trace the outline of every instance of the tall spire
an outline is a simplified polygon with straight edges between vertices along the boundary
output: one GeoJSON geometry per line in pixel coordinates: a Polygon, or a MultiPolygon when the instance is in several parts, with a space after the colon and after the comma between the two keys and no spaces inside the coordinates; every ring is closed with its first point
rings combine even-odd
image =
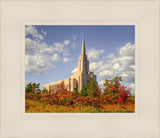
{"type": "Polygon", "coordinates": [[[82,46],[82,52],[80,56],[80,60],[78,62],[78,71],[85,72],[85,73],[89,71],[89,60],[88,62],[87,57],[85,49],[85,35],[83,31],[83,35],[82,46]]]}
{"type": "Polygon", "coordinates": [[[85,33],[83,31],[83,35],[82,46],[82,55],[86,55],[85,48],[85,33]]]}

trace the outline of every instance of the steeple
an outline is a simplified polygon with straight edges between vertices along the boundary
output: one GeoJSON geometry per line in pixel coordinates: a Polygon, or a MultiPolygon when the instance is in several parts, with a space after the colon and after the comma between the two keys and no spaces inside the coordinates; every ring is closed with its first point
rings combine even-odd
{"type": "Polygon", "coordinates": [[[82,56],[86,55],[85,48],[85,33],[83,31],[83,35],[82,46],[82,51],[81,55],[84,55],[82,56]]]}
{"type": "Polygon", "coordinates": [[[82,50],[79,61],[78,62],[78,71],[84,72],[88,72],[89,70],[89,60],[88,62],[87,57],[85,49],[85,35],[83,31],[82,47],[82,50]]]}

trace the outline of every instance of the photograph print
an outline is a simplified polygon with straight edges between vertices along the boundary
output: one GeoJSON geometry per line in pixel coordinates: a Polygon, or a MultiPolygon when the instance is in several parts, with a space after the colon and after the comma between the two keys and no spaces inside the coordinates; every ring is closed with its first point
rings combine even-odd
{"type": "Polygon", "coordinates": [[[25,25],[25,112],[28,113],[135,113],[135,25],[25,25]]]}

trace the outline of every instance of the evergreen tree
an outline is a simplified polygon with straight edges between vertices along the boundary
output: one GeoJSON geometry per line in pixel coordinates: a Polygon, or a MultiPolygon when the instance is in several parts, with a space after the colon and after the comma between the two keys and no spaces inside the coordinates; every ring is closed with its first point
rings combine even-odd
{"type": "Polygon", "coordinates": [[[30,82],[30,84],[29,82],[25,88],[25,92],[27,93],[31,93],[29,92],[34,93],[41,93],[41,91],[39,87],[40,85],[40,83],[36,83],[38,84],[34,83],[30,82]]]}
{"type": "Polygon", "coordinates": [[[101,92],[100,88],[96,85],[96,81],[92,79],[85,85],[84,85],[80,93],[80,96],[85,96],[86,97],[87,96],[92,97],[96,97],[100,96],[101,92]]]}

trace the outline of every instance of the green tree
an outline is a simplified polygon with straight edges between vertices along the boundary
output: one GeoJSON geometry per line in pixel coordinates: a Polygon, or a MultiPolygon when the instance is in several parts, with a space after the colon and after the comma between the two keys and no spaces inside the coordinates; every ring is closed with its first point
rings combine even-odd
{"type": "Polygon", "coordinates": [[[105,80],[104,86],[112,86],[112,85],[120,83],[121,80],[122,82],[122,77],[120,77],[116,76],[116,77],[110,80],[106,79],[105,80]]]}
{"type": "Polygon", "coordinates": [[[92,97],[96,97],[100,96],[101,92],[100,88],[98,87],[95,80],[91,79],[86,85],[84,85],[80,93],[80,96],[85,96],[86,97],[87,96],[92,97]]]}
{"type": "Polygon", "coordinates": [[[38,84],[34,83],[30,82],[30,84],[29,82],[25,88],[25,92],[27,93],[31,93],[29,92],[34,93],[41,93],[41,91],[39,87],[40,87],[40,83],[36,83],[38,84]]]}
{"type": "Polygon", "coordinates": [[[107,95],[118,95],[119,94],[119,90],[120,86],[121,86],[120,81],[122,81],[122,77],[116,76],[116,77],[110,80],[106,79],[105,80],[104,87],[105,85],[104,94],[107,95]]]}

